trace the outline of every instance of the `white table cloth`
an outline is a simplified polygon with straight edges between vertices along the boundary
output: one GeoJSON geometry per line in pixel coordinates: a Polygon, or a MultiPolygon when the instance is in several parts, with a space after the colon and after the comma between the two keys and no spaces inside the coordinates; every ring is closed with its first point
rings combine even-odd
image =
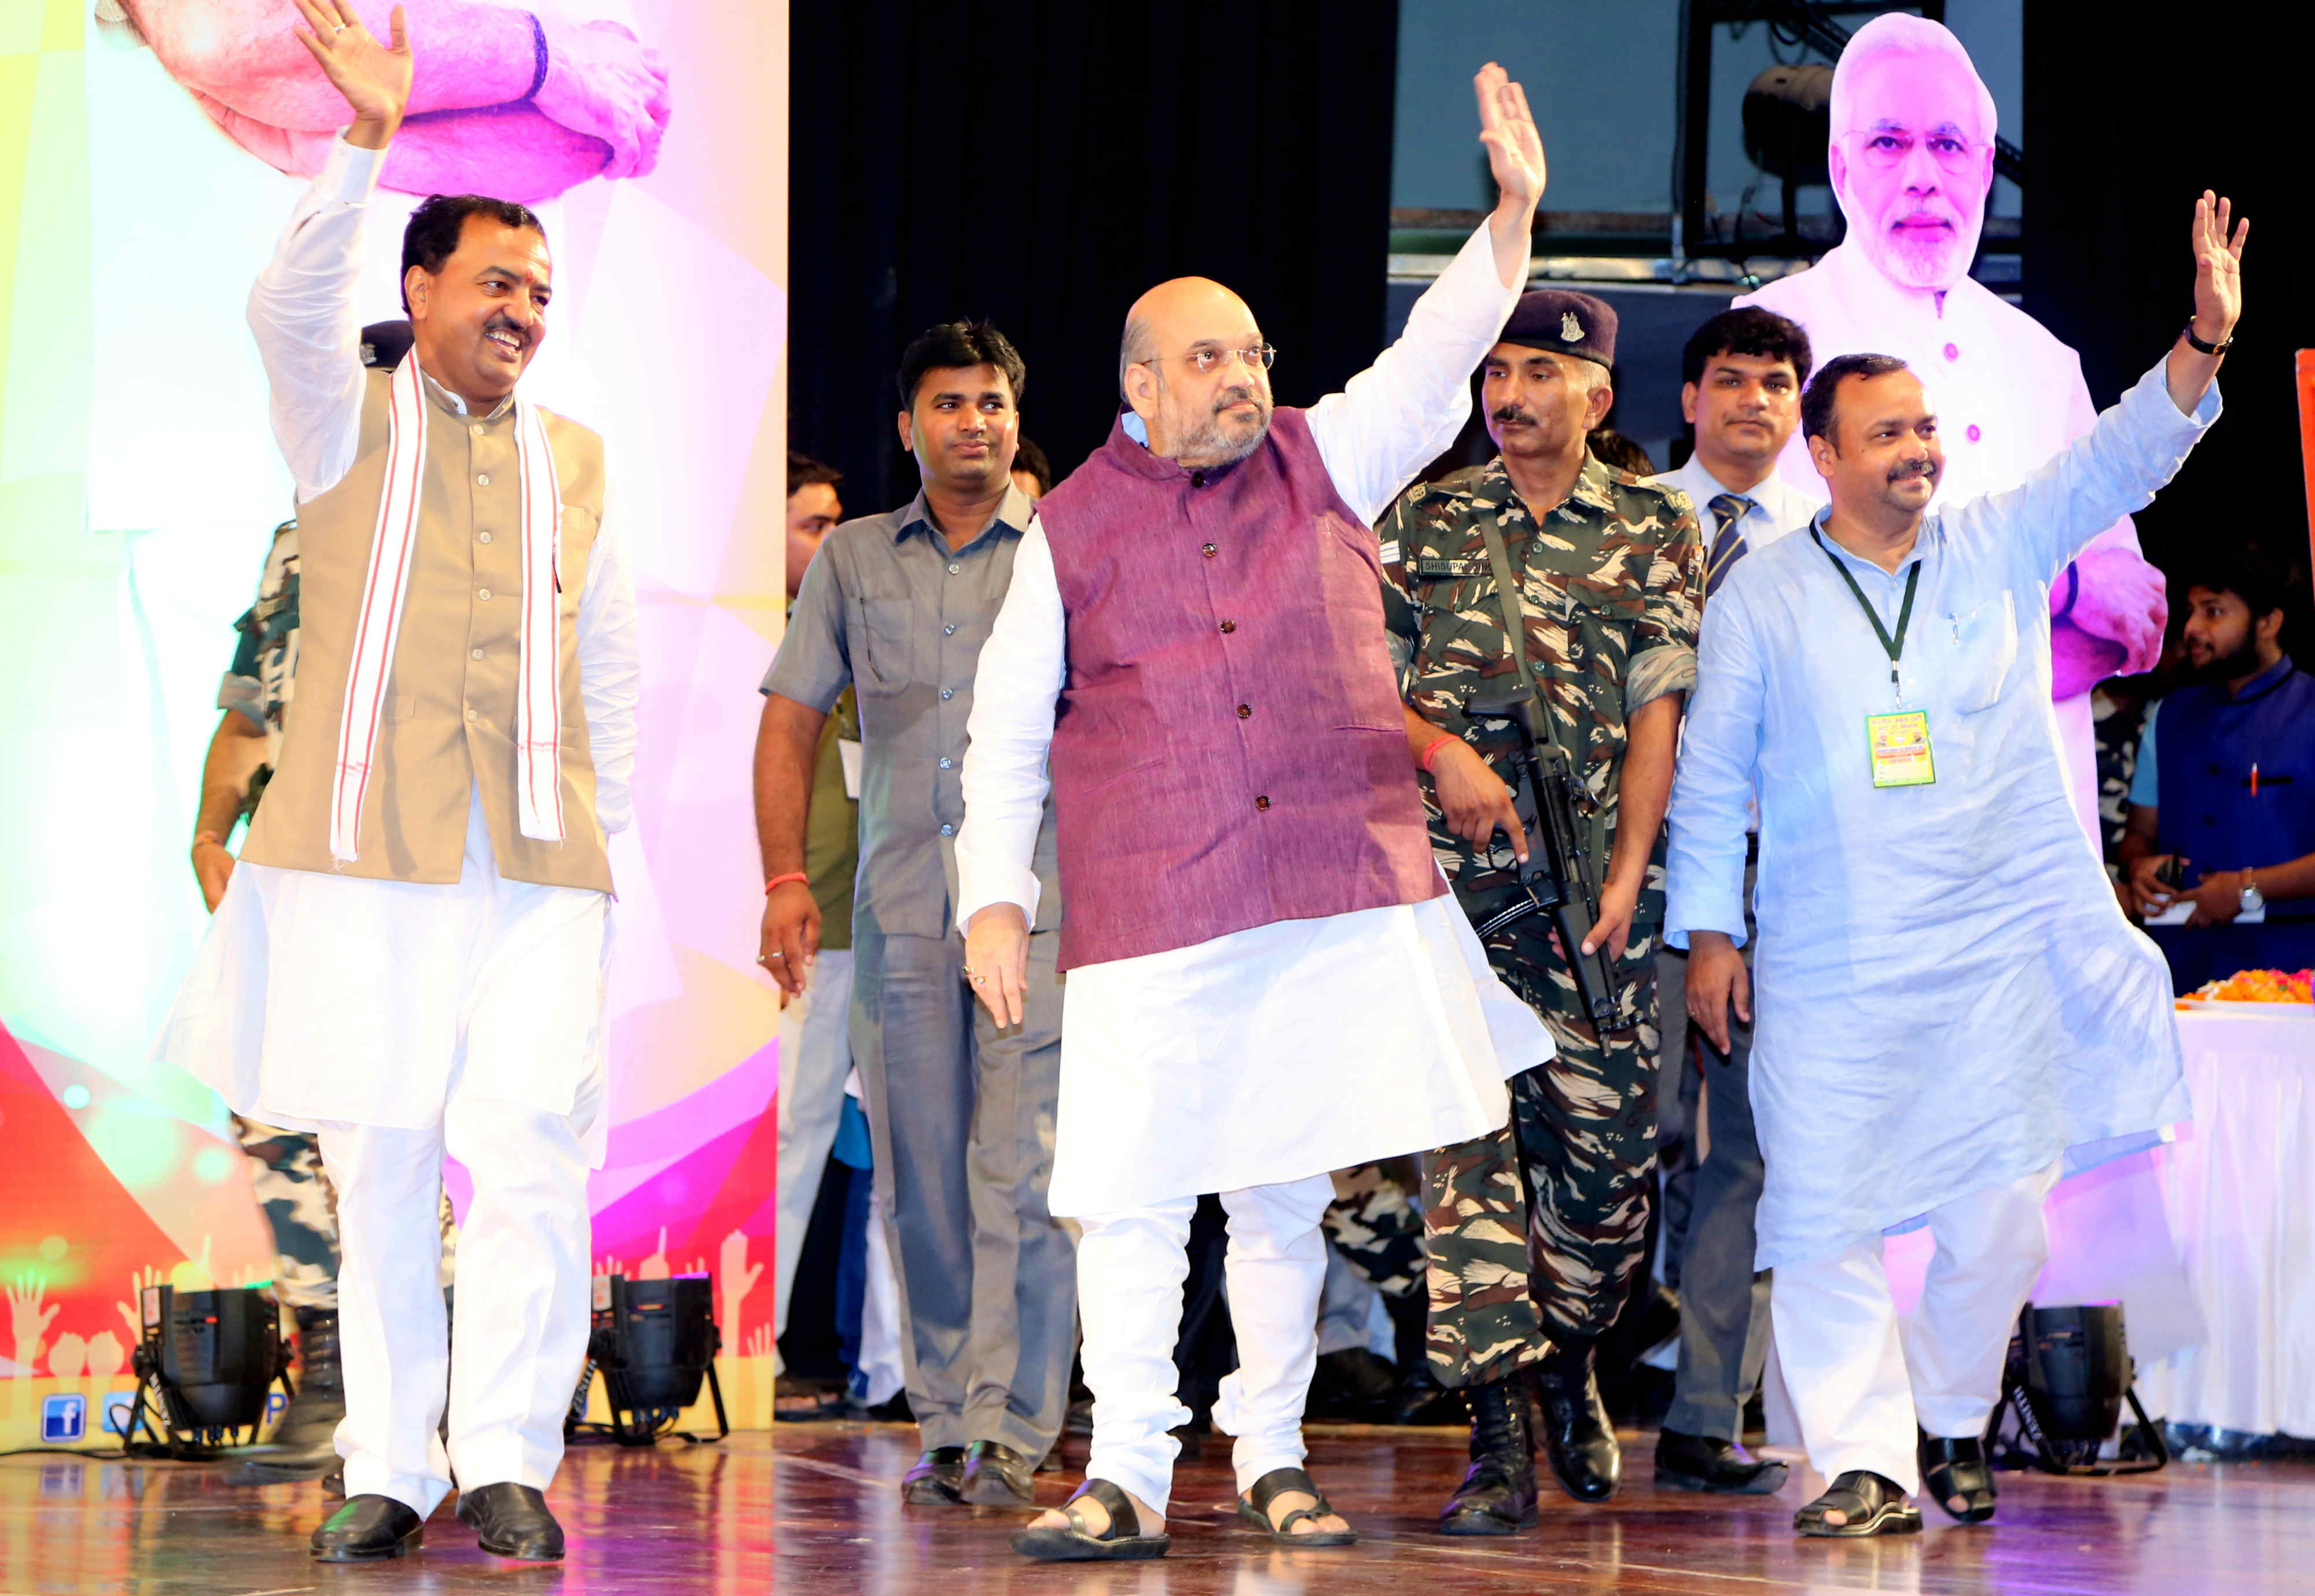
{"type": "Polygon", "coordinates": [[[2315,1008],[2269,1004],[2180,1013],[2179,1029],[2195,1118],[2160,1156],[2162,1195],[2194,1299],[2208,1329],[2204,1342],[2156,1361],[2139,1353],[2141,1396],[2150,1411],[2179,1423],[2204,1424],[2248,1433],[2315,1436],[2315,1008]]]}

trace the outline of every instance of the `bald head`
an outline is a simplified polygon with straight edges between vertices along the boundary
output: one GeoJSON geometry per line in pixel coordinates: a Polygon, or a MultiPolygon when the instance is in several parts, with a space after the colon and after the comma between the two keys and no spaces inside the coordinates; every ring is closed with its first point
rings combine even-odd
{"type": "Polygon", "coordinates": [[[1189,466],[1217,466],[1238,459],[1253,450],[1267,432],[1272,408],[1267,367],[1261,357],[1246,353],[1263,348],[1262,334],[1250,309],[1236,293],[1208,278],[1184,277],[1160,283],[1142,295],[1129,310],[1121,342],[1120,386],[1128,403],[1148,427],[1150,451],[1189,466]]]}
{"type": "Polygon", "coordinates": [[[1191,350],[1202,338],[1212,347],[1237,347],[1260,341],[1252,311],[1236,293],[1210,279],[1185,276],[1161,283],[1143,293],[1129,310],[1121,343],[1120,381],[1122,387],[1128,366],[1191,350]]]}

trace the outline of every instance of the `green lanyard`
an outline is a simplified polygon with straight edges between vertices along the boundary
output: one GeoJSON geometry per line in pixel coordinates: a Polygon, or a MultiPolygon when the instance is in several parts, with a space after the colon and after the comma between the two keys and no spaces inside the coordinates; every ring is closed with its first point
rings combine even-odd
{"type": "Polygon", "coordinates": [[[1825,545],[1814,527],[1810,534],[1848,586],[1866,615],[1890,661],[1893,689],[1900,687],[1898,668],[1909,625],[1922,562],[1916,558],[1909,575],[1897,626],[1894,639],[1850,572],[1825,545]]]}

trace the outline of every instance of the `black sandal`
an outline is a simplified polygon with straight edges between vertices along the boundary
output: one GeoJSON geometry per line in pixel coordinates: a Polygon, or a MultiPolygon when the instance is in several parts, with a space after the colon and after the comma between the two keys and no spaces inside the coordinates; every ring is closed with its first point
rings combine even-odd
{"type": "Polygon", "coordinates": [[[1170,1535],[1143,1536],[1136,1510],[1126,1494],[1110,1481],[1087,1478],[1060,1510],[1069,1521],[1068,1528],[1032,1525],[1014,1533],[1009,1545],[1018,1554],[1040,1561],[1148,1560],[1164,1556],[1170,1544],[1170,1535]],[[1089,1497],[1104,1507],[1109,1516],[1108,1527],[1099,1535],[1089,1533],[1083,1513],[1074,1506],[1079,1498],[1089,1497]]]}
{"type": "Polygon", "coordinates": [[[1996,1510],[1997,1490],[1982,1437],[1944,1438],[1921,1434],[1919,1442],[1920,1465],[1926,1494],[1935,1499],[1943,1511],[1960,1523],[1979,1523],[1992,1518],[1996,1510]],[[1966,1504],[1958,1512],[1952,1503],[1956,1497],[1966,1504]]]}
{"type": "Polygon", "coordinates": [[[1297,1467],[1277,1468],[1257,1479],[1237,1503],[1238,1514],[1245,1522],[1265,1532],[1274,1543],[1314,1548],[1353,1545],[1358,1538],[1355,1531],[1315,1530],[1308,1534],[1293,1534],[1295,1525],[1334,1514],[1334,1510],[1307,1472],[1297,1467]],[[1299,1493],[1314,1498],[1315,1506],[1289,1510],[1282,1521],[1273,1524],[1268,1510],[1278,1495],[1299,1493]]]}
{"type": "Polygon", "coordinates": [[[1795,1513],[1794,1527],[1804,1537],[1857,1538],[1919,1532],[1922,1527],[1920,1514],[1894,1482],[1870,1471],[1852,1470],[1839,1476],[1824,1494],[1795,1513]],[[1837,1525],[1828,1522],[1824,1516],[1830,1510],[1842,1512],[1846,1521],[1837,1525]]]}

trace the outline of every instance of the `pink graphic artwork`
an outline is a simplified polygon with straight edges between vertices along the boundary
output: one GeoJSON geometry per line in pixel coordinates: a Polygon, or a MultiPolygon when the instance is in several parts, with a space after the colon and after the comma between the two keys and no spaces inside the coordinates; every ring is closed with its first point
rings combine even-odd
{"type": "MultiPolygon", "coordinates": [[[[654,168],[670,111],[667,69],[659,55],[620,22],[481,0],[404,0],[408,30],[421,68],[410,111],[380,179],[386,188],[415,194],[478,192],[533,205],[551,199],[590,177],[639,177],[654,168]]],[[[272,0],[102,0],[99,17],[131,27],[208,116],[245,150],[286,173],[312,176],[342,120],[345,109],[293,31],[294,12],[272,0]]],[[[379,38],[386,38],[390,4],[360,0],[362,19],[379,38]]]]}

